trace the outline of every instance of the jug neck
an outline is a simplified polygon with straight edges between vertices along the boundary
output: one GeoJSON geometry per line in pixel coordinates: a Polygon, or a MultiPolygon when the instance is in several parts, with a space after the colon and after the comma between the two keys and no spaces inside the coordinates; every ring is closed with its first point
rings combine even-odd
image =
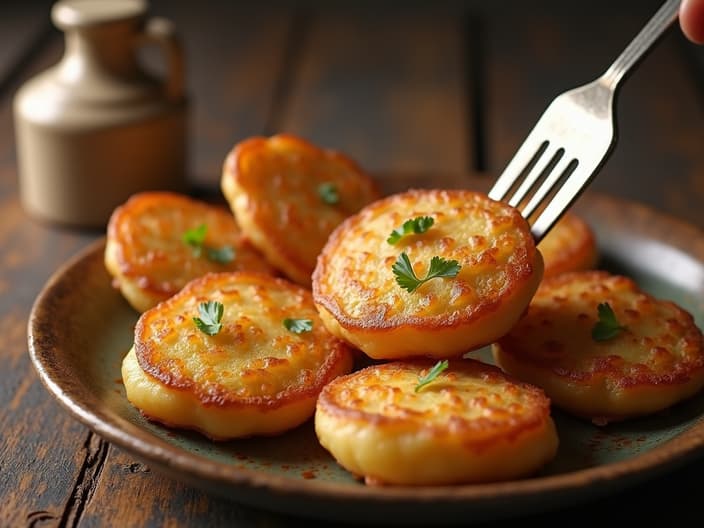
{"type": "Polygon", "coordinates": [[[135,51],[136,40],[139,34],[138,27],[139,21],[133,20],[115,23],[76,28],[65,31],[65,53],[59,65],[59,74],[65,82],[76,82],[87,77],[116,77],[124,80],[138,77],[140,72],[135,51]]]}

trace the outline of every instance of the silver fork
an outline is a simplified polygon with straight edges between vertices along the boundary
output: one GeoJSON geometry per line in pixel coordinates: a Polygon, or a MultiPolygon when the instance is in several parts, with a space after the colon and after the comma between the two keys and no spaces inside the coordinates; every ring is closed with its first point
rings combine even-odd
{"type": "Polygon", "coordinates": [[[621,82],[628,73],[632,71],[665,31],[677,18],[680,0],[667,0],[608,69],[596,80],[561,94],[553,100],[500,176],[489,193],[490,198],[507,201],[511,205],[520,209],[522,215],[531,222],[532,234],[538,243],[586,187],[608,158],[616,142],[615,97],[621,82]]]}

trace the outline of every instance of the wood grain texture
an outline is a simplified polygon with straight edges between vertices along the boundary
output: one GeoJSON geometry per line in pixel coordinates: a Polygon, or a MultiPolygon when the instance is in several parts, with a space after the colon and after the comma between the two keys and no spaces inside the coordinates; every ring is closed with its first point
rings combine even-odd
{"type": "Polygon", "coordinates": [[[234,144],[252,135],[263,135],[270,119],[278,81],[286,53],[293,16],[293,10],[287,6],[257,7],[250,4],[220,0],[208,1],[207,6],[195,7],[191,2],[175,2],[164,0],[154,0],[150,2],[152,14],[172,19],[179,32],[185,51],[187,84],[191,102],[191,119],[190,134],[192,179],[196,185],[219,189],[222,165],[227,154],[234,144]]]}
{"type": "Polygon", "coordinates": [[[21,208],[17,196],[18,176],[16,172],[13,121],[11,104],[12,96],[23,81],[57,61],[63,49],[55,33],[40,49],[27,49],[42,38],[38,35],[48,14],[45,2],[31,2],[14,11],[3,5],[5,12],[23,13],[21,18],[2,19],[3,44],[8,48],[0,59],[4,62],[11,56],[22,56],[28,61],[8,76],[8,69],[2,70],[5,89],[0,110],[0,245],[0,358],[6,373],[0,380],[0,526],[38,526],[60,522],[71,499],[81,469],[90,456],[85,444],[89,437],[88,431],[62,411],[38,380],[27,354],[26,322],[33,301],[43,284],[59,265],[94,238],[96,234],[70,232],[32,221],[21,208]],[[5,33],[5,23],[15,25],[5,33]]]}
{"type": "Polygon", "coordinates": [[[233,502],[204,493],[198,489],[153,471],[123,451],[111,446],[109,453],[109,461],[104,470],[98,487],[81,519],[81,527],[101,527],[109,525],[119,519],[121,526],[153,526],[165,527],[188,526],[228,526],[245,527],[286,525],[286,518],[276,514],[238,505],[233,502]]]}
{"type": "MultiPolygon", "coordinates": [[[[93,238],[93,236],[68,233],[30,221],[25,215],[15,198],[5,198],[0,204],[3,219],[0,229],[0,245],[3,249],[0,258],[0,357],[5,373],[0,381],[0,495],[3,504],[0,510],[0,526],[20,526],[32,520],[61,518],[72,493],[78,475],[88,455],[83,446],[88,436],[87,431],[60,409],[39,381],[30,363],[27,351],[26,321],[33,301],[42,285],[57,266],[93,238]]],[[[6,170],[0,170],[0,176],[4,179],[9,177],[6,170]]]]}
{"type": "MultiPolygon", "coordinates": [[[[594,79],[615,59],[655,11],[660,2],[648,2],[616,4],[603,2],[571,4],[544,0],[538,10],[523,4],[514,6],[511,17],[490,8],[485,14],[487,22],[487,118],[490,172],[499,174],[549,103],[559,93],[594,79]]],[[[617,114],[619,137],[614,153],[592,184],[593,188],[625,198],[643,202],[704,227],[704,216],[699,205],[704,198],[704,149],[702,143],[704,124],[701,90],[682,52],[683,38],[676,26],[624,84],[618,99],[617,114]]]]}
{"type": "Polygon", "coordinates": [[[298,134],[327,147],[342,150],[371,171],[464,172],[471,158],[472,134],[467,125],[468,120],[464,20],[461,13],[445,9],[391,8],[377,5],[372,8],[327,9],[316,12],[305,40],[299,68],[290,85],[290,104],[283,110],[279,120],[279,129],[298,134]]]}

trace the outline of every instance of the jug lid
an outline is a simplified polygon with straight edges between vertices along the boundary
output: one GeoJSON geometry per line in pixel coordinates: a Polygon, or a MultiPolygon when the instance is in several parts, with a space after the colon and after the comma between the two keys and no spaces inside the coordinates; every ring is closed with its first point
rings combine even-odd
{"type": "Polygon", "coordinates": [[[51,16],[54,23],[62,30],[140,17],[146,13],[147,5],[146,0],[61,0],[52,7],[51,16]]]}

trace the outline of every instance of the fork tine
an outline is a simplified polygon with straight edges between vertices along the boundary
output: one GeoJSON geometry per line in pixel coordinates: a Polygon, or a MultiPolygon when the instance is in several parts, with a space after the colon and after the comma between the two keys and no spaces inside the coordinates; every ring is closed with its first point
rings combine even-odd
{"type": "Polygon", "coordinates": [[[569,168],[571,163],[576,160],[570,156],[563,155],[550,173],[522,210],[522,214],[525,218],[529,218],[533,214],[540,204],[555,186],[555,185],[561,178],[569,168]]]}
{"type": "Polygon", "coordinates": [[[531,230],[536,241],[538,243],[553,225],[571,205],[576,199],[587,184],[597,171],[596,167],[587,167],[581,168],[578,166],[540,214],[532,225],[531,230]]]}
{"type": "Polygon", "coordinates": [[[658,11],[602,76],[591,82],[558,95],[547,108],[489,192],[489,197],[498,201],[505,200],[511,189],[516,190],[507,203],[517,208],[534,188],[539,187],[520,213],[527,219],[536,217],[530,230],[538,243],[572,204],[610,155],[616,140],[614,102],[618,86],[627,73],[634,68],[677,17],[681,0],[666,0],[658,11]],[[559,149],[549,148],[551,143],[561,145],[559,149]],[[542,210],[537,209],[550,197],[542,210]],[[545,180],[537,184],[543,175],[545,180]],[[539,146],[536,139],[542,140],[539,146]]]}
{"type": "Polygon", "coordinates": [[[540,156],[547,147],[547,141],[537,145],[535,141],[532,141],[530,136],[525,140],[493,186],[489,193],[489,197],[495,200],[499,201],[503,200],[521,174],[532,161],[540,156]]]}
{"type": "MultiPolygon", "coordinates": [[[[548,142],[548,146],[532,168],[519,187],[513,194],[509,200],[509,205],[516,207],[521,203],[530,190],[534,187],[540,176],[546,172],[554,161],[556,156],[558,156],[558,162],[564,153],[564,149],[552,148],[548,142]]],[[[528,216],[524,214],[525,218],[528,216]]]]}

